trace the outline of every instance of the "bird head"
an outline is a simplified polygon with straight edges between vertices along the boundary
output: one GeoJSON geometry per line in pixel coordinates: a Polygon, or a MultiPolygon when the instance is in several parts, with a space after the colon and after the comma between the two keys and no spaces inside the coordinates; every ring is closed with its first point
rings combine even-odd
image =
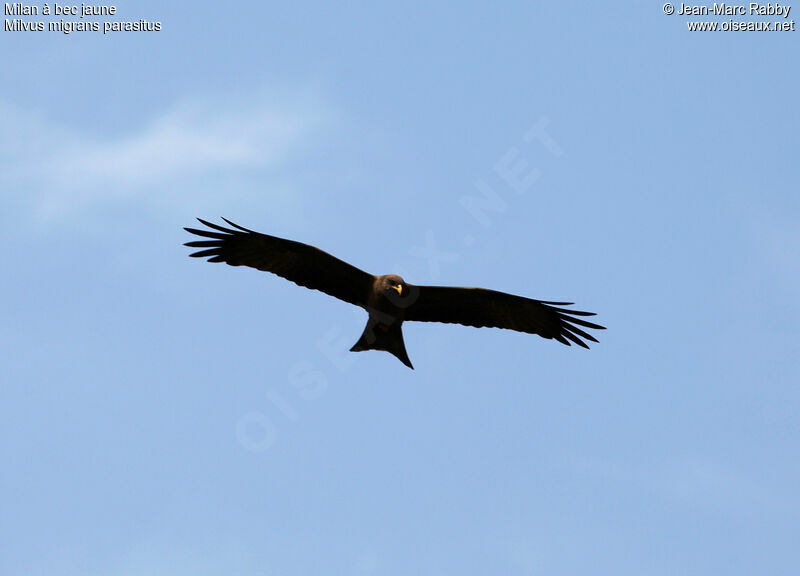
{"type": "Polygon", "coordinates": [[[407,293],[407,287],[402,277],[393,274],[384,276],[382,279],[381,287],[384,294],[393,298],[397,298],[397,296],[404,297],[407,293]]]}

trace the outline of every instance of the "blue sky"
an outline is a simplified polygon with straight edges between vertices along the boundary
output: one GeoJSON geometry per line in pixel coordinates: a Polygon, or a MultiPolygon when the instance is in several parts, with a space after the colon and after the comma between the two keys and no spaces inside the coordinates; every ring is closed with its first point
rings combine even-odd
{"type": "Polygon", "coordinates": [[[5,249],[0,303],[0,573],[33,575],[248,574],[714,574],[795,573],[799,527],[800,234],[797,33],[688,33],[684,17],[663,15],[661,4],[489,4],[257,3],[228,9],[203,1],[180,6],[151,2],[118,7],[118,19],[162,21],[159,33],[0,33],[0,238],[5,249]],[[189,259],[184,230],[195,219],[224,216],[253,229],[314,244],[372,273],[400,272],[411,283],[481,286],[542,299],[574,301],[608,327],[590,351],[507,331],[417,323],[403,327],[414,372],[386,353],[347,353],[363,329],[363,311],[267,274],[189,259]]]}

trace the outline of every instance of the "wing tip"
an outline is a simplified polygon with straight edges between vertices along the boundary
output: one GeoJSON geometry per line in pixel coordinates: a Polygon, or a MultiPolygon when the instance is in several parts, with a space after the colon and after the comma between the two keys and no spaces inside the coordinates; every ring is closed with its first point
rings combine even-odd
{"type": "Polygon", "coordinates": [[[220,218],[226,222],[226,223],[235,228],[248,233],[252,233],[252,230],[250,230],[237,224],[236,224],[230,220],[224,217],[220,216],[220,218]]]}

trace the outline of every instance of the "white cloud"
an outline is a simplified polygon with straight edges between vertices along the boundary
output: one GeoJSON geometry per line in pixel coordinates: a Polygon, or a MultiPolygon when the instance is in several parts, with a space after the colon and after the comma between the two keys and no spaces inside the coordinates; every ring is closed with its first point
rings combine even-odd
{"type": "Polygon", "coordinates": [[[316,104],[282,104],[260,99],[208,98],[174,104],[139,127],[124,132],[100,136],[82,132],[54,119],[0,101],[0,183],[5,201],[29,207],[44,217],[75,211],[96,201],[140,195],[157,200],[172,200],[184,190],[196,195],[199,187],[211,177],[234,176],[248,170],[268,170],[279,165],[302,144],[310,140],[310,133],[325,120],[325,112],[316,104]]]}

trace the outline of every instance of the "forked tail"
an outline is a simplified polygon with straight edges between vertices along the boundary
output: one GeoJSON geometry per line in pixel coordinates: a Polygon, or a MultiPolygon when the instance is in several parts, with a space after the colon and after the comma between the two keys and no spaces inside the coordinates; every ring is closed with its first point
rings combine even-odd
{"type": "Polygon", "coordinates": [[[407,354],[401,328],[403,322],[395,322],[390,325],[382,324],[370,319],[367,324],[360,338],[350,350],[354,352],[370,350],[381,350],[389,352],[410,368],[414,369],[407,354]]]}

